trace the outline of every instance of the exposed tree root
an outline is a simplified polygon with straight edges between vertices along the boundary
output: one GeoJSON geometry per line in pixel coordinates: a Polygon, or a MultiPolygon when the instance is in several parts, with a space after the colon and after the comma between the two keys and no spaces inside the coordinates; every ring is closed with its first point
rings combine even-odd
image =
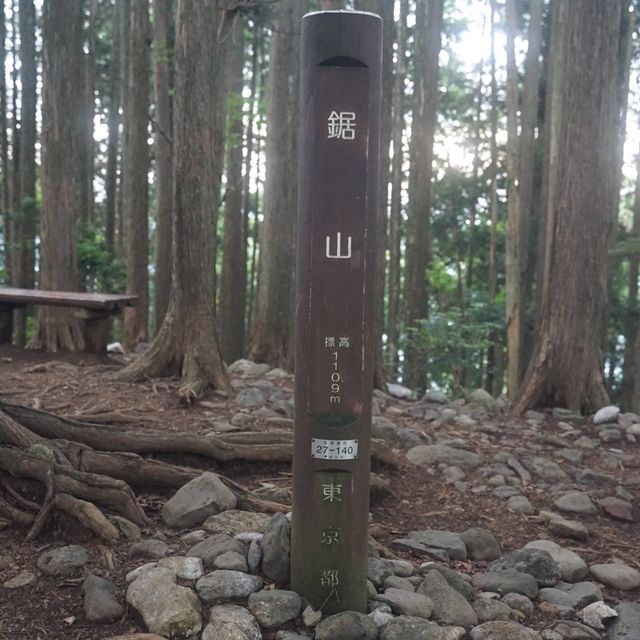
{"type": "MultiPolygon", "coordinates": [[[[0,401],[0,480],[5,490],[5,497],[0,496],[0,515],[20,525],[29,527],[28,540],[38,536],[54,510],[66,513],[105,541],[111,543],[118,539],[119,533],[103,512],[103,508],[122,515],[138,525],[147,525],[147,518],[132,489],[175,490],[201,474],[201,470],[145,458],[138,454],[198,454],[220,463],[236,461],[289,462],[292,456],[292,432],[286,431],[273,433],[261,432],[234,433],[217,436],[202,436],[191,434],[168,434],[140,429],[136,430],[108,425],[95,425],[53,415],[44,411],[11,404],[0,401]],[[26,498],[12,486],[9,478],[38,482],[43,489],[38,503],[26,498]]],[[[271,513],[288,511],[291,506],[260,497],[228,478],[220,476],[221,480],[235,493],[239,509],[271,513]]],[[[374,441],[372,449],[377,460],[398,468],[399,462],[394,453],[383,443],[374,441]]]]}

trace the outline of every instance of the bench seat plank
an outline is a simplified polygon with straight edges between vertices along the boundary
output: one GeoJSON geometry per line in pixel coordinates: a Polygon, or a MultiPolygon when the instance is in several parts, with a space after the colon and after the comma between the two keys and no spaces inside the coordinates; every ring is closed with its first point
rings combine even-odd
{"type": "Polygon", "coordinates": [[[138,296],[111,294],[50,291],[22,289],[18,288],[0,288],[0,305],[14,306],[43,304],[53,306],[75,307],[88,309],[115,310],[130,306],[135,306],[138,296]]]}

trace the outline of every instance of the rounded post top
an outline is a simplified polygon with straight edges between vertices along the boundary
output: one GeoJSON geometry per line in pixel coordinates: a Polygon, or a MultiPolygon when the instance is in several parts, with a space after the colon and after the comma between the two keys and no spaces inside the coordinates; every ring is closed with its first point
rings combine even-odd
{"type": "Polygon", "coordinates": [[[328,10],[324,11],[318,11],[310,12],[304,15],[302,19],[304,20],[308,18],[319,16],[332,15],[350,15],[367,17],[371,17],[376,19],[382,21],[381,16],[375,13],[362,11],[348,10],[328,10]]]}

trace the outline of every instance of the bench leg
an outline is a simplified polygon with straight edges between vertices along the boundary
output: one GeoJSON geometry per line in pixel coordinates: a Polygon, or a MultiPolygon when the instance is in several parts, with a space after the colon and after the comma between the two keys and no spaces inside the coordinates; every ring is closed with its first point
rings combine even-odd
{"type": "Polygon", "coordinates": [[[101,354],[105,354],[110,334],[110,317],[107,315],[99,317],[87,318],[84,321],[84,329],[85,351],[89,353],[101,354]]]}
{"type": "Polygon", "coordinates": [[[0,305],[0,343],[12,343],[13,327],[13,306],[0,305]]]}

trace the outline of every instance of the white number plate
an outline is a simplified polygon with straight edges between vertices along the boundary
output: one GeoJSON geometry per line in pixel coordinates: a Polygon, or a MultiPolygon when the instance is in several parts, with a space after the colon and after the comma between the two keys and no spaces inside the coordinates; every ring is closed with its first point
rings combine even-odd
{"type": "Polygon", "coordinates": [[[349,460],[357,458],[358,448],[358,439],[348,440],[329,440],[312,438],[312,458],[331,460],[349,460]]]}

